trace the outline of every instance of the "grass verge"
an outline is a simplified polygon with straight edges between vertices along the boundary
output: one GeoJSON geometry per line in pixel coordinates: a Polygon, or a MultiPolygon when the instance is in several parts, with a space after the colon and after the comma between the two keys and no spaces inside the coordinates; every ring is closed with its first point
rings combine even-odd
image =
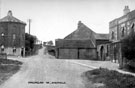
{"type": "Polygon", "coordinates": [[[6,81],[8,79],[19,70],[22,64],[23,63],[15,60],[4,59],[0,59],[0,85],[6,81]]]}
{"type": "Polygon", "coordinates": [[[103,68],[99,68],[101,69],[96,69],[89,71],[85,72],[84,74],[87,79],[87,81],[89,81],[93,83],[94,84],[104,84],[102,85],[101,85],[95,88],[135,88],[135,77],[131,75],[119,73],[119,72],[112,70],[105,69],[103,68]]]}

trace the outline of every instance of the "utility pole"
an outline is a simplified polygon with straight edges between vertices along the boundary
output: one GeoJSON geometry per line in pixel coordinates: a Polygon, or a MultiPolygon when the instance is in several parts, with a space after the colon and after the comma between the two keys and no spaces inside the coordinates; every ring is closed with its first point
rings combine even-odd
{"type": "Polygon", "coordinates": [[[28,19],[29,27],[29,34],[30,36],[31,26],[31,19],[28,19]]]}
{"type": "Polygon", "coordinates": [[[2,7],[2,0],[0,0],[0,18],[1,20],[1,16],[2,12],[1,14],[2,9],[1,11],[2,7]]]}

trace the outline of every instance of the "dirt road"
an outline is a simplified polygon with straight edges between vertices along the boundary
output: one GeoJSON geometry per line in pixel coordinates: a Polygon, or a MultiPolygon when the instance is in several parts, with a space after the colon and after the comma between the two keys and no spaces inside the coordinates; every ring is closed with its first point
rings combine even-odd
{"type": "Polygon", "coordinates": [[[43,49],[39,50],[39,54],[38,55],[26,58],[21,58],[21,62],[22,60],[24,63],[22,66],[22,67],[19,72],[14,75],[8,80],[3,84],[0,87],[1,88],[85,88],[83,82],[82,77],[81,79],[81,74],[85,71],[89,70],[91,69],[86,67],[67,61],[69,60],[60,59],[56,59],[53,57],[47,54],[45,56],[44,51],[45,48],[41,48],[43,49]]]}

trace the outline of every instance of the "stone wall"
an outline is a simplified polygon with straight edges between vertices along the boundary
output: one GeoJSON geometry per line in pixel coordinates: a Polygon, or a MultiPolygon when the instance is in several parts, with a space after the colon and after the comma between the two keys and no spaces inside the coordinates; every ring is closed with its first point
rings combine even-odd
{"type": "Polygon", "coordinates": [[[122,58],[121,44],[120,42],[117,42],[110,44],[110,50],[109,55],[112,60],[118,60],[120,62],[122,58]]]}
{"type": "Polygon", "coordinates": [[[106,44],[101,44],[97,46],[98,58],[98,59],[103,61],[106,60],[110,60],[109,56],[110,48],[110,44],[108,43],[106,44]]]}
{"type": "Polygon", "coordinates": [[[22,48],[16,48],[16,49],[13,53],[13,48],[9,47],[6,48],[5,47],[3,52],[0,48],[0,53],[5,53],[10,56],[10,55],[13,56],[23,56],[21,55],[25,56],[25,48],[23,48],[23,55],[22,52],[22,48]]]}
{"type": "MultiPolygon", "coordinates": [[[[7,23],[9,22],[4,22],[6,23],[0,23],[0,50],[3,45],[4,47],[4,53],[8,53],[6,54],[11,55],[21,56],[21,49],[25,47],[25,25],[23,24],[11,22],[7,23]],[[13,53],[13,48],[16,48],[16,52],[13,53]]],[[[25,53],[25,48],[24,51],[25,53]]],[[[24,53],[23,56],[25,55],[24,53]]]]}

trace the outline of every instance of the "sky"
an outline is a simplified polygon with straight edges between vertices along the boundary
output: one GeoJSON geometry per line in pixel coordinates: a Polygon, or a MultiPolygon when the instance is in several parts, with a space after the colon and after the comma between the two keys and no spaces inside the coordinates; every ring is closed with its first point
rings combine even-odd
{"type": "Polygon", "coordinates": [[[10,10],[12,10],[13,16],[27,23],[25,30],[28,32],[28,19],[31,19],[31,34],[37,36],[38,39],[44,41],[48,41],[52,40],[54,41],[59,38],[61,39],[63,38],[72,32],[77,29],[78,20],[79,21],[80,21],[86,25],[95,32],[98,33],[109,33],[109,22],[116,18],[117,18],[123,15],[123,10],[125,5],[128,5],[131,11],[135,9],[135,0],[0,0],[0,18],[2,18],[8,14],[6,13],[10,10]]]}

